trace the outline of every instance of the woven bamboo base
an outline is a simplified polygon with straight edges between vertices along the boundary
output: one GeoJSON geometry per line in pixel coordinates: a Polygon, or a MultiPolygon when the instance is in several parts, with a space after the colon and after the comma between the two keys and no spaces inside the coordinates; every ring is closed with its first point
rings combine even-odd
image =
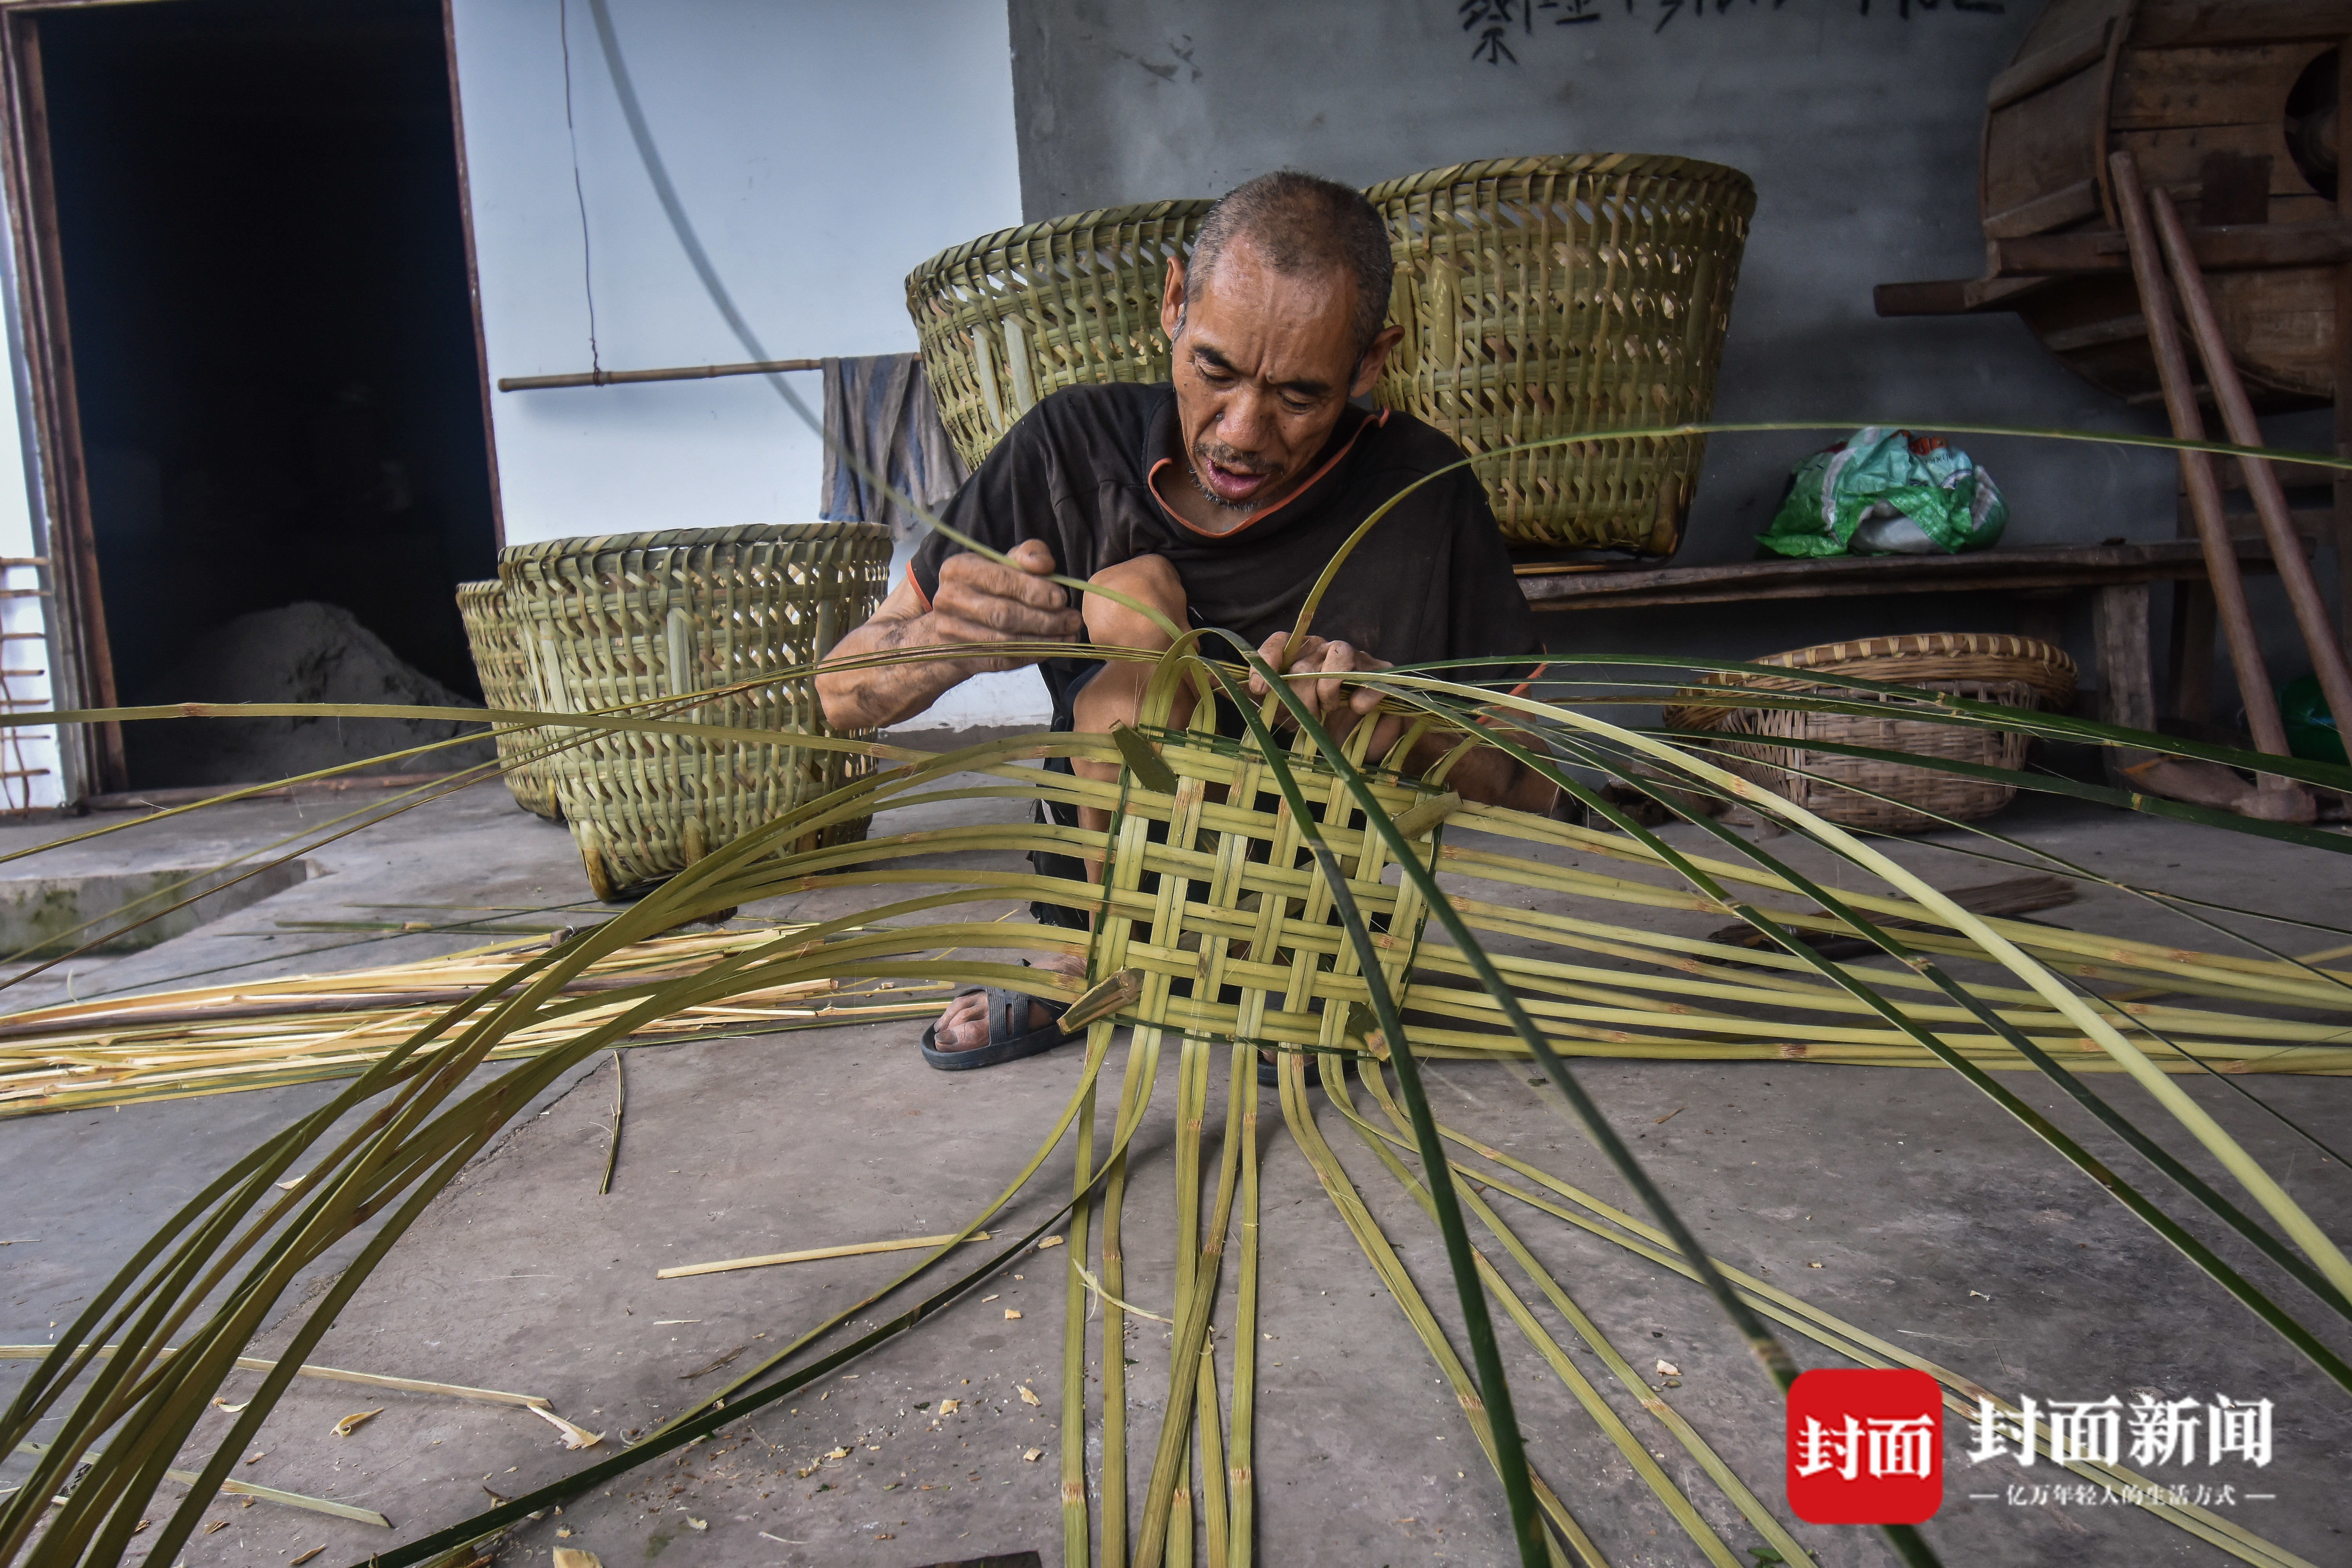
{"type": "MultiPolygon", "coordinates": [[[[500,569],[544,710],[567,712],[675,700],[751,681],[760,685],[669,710],[671,716],[780,732],[777,745],[721,744],[662,734],[600,734],[550,759],[559,800],[596,895],[604,899],[667,878],[754,826],[871,772],[871,758],[790,745],[791,733],[829,734],[810,677],[802,673],[880,604],[891,547],[887,528],[866,523],[815,523],[598,537],[513,547],[501,552],[500,569]]],[[[826,829],[826,843],[863,838],[863,818],[826,829]]]]}
{"type": "MultiPolygon", "coordinates": [[[[1278,1046],[1337,1047],[1368,1026],[1349,1009],[1370,998],[1361,965],[1264,758],[1252,746],[1189,733],[1147,730],[1177,780],[1173,792],[1153,791],[1130,778],[1113,830],[1102,889],[1072,888],[1072,902],[1106,905],[1092,934],[1091,973],[1106,975],[1133,967],[1144,973],[1142,995],[1131,1011],[1181,1035],[1278,1046]]],[[[1381,934],[1383,976],[1401,994],[1428,911],[1412,888],[1387,880],[1387,842],[1363,822],[1346,786],[1301,743],[1286,756],[1369,926],[1381,934]]],[[[1385,809],[1397,816],[1441,792],[1422,784],[1387,781],[1374,788],[1385,809]]],[[[1434,854],[1435,824],[1412,840],[1434,854]]]]}
{"type": "MultiPolygon", "coordinates": [[[[1757,739],[1726,740],[1721,745],[1732,770],[1835,823],[1885,831],[1916,832],[1992,815],[2014,798],[2013,787],[1916,766],[1807,749],[1808,742],[1827,742],[1953,760],[2012,770],[2023,765],[2031,741],[2024,737],[1899,717],[1902,698],[1796,679],[1729,674],[1709,678],[1710,684],[1821,695],[1852,702],[1885,702],[1891,710],[1885,716],[1706,704],[1694,691],[1664,710],[1667,724],[1757,739]]],[[[2022,709],[2063,709],[2072,700],[2077,672],[2069,656],[2051,645],[2004,634],[1925,634],[1820,646],[1750,661],[1885,682],[2022,709]]]]}
{"type": "MultiPolygon", "coordinates": [[[[538,707],[538,693],[518,629],[509,612],[504,586],[496,581],[459,584],[455,595],[485,699],[488,707],[527,710],[538,707]]],[[[508,789],[520,805],[544,818],[562,820],[554,778],[543,760],[519,761],[534,750],[534,736],[499,733],[495,741],[508,789]]]]}

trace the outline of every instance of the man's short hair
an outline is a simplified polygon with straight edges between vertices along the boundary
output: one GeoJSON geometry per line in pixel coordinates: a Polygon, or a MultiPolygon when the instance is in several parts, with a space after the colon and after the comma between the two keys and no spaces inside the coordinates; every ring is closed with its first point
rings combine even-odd
{"type": "Polygon", "coordinates": [[[1214,204],[1199,228],[1185,274],[1185,303],[1193,303],[1229,243],[1245,237],[1277,274],[1293,277],[1325,270],[1345,270],[1355,286],[1354,339],[1360,359],[1381,331],[1389,309],[1393,266],[1390,237],[1381,217],[1360,192],[1338,183],[1294,170],[1283,170],[1257,177],[1232,190],[1214,204]]]}

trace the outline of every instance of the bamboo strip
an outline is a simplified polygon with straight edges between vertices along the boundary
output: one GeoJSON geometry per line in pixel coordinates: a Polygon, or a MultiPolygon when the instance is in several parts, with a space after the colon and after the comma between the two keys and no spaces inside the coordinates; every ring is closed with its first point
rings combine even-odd
{"type": "Polygon", "coordinates": [[[991,1239],[990,1233],[981,1229],[967,1236],[956,1233],[846,1245],[723,1260],[657,1270],[656,1278],[664,1279],[816,1260],[982,1242],[991,1239]]]}
{"type": "MultiPolygon", "coordinates": [[[[362,1373],[304,1363],[295,1368],[295,1375],[361,1384],[394,1391],[438,1394],[481,1402],[544,1409],[552,1408],[545,1397],[476,1388],[464,1385],[362,1373]]],[[[56,1345],[0,1345],[0,1360],[42,1360],[54,1352],[56,1345]]],[[[239,1355],[233,1363],[239,1369],[266,1372],[274,1371],[280,1363],[273,1359],[239,1355]]],[[[101,1358],[111,1358],[121,1347],[111,1344],[97,1346],[92,1353],[101,1358]]],[[[179,1354],[177,1349],[165,1349],[156,1352],[159,1359],[179,1354]]]]}

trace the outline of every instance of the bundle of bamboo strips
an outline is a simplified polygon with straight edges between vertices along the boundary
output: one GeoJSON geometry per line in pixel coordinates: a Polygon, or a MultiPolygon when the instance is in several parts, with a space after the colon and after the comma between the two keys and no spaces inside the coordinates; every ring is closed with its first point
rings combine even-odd
{"type": "MultiPolygon", "coordinates": [[[[349,972],[163,992],[46,1007],[0,1017],[0,1118],[261,1089],[354,1076],[397,1047],[451,1004],[503,981],[547,943],[491,945],[435,959],[349,972]]],[[[623,1015],[659,985],[792,936],[802,926],[767,926],[655,938],[602,955],[501,1040],[488,1060],[534,1056],[623,1015]]],[[[615,1043],[626,1047],[918,1017],[935,1011],[949,987],[938,982],[890,986],[851,979],[818,978],[770,986],[685,1008],[647,1022],[615,1043]]]]}

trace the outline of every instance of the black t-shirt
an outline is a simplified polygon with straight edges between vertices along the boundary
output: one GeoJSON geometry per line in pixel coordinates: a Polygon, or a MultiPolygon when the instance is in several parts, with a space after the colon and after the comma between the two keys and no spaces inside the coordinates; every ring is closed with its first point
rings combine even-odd
{"type": "MultiPolygon", "coordinates": [[[[1106,566],[1152,552],[1168,559],[1185,587],[1193,626],[1234,632],[1254,648],[1292,626],[1315,581],[1353,531],[1372,512],[1416,479],[1459,460],[1464,454],[1445,435],[1402,413],[1347,409],[1299,490],[1222,535],[1200,531],[1168,509],[1154,486],[1192,483],[1181,451],[1172,386],[1122,384],[1069,387],[1045,399],[1013,426],[942,512],[948,525],[1002,552],[1031,538],[1045,542],[1063,574],[1084,579],[1106,566]]],[[[1463,672],[1478,684],[1510,686],[1531,676],[1543,649],[1534,616],[1513,576],[1502,537],[1478,480],[1463,468],[1413,489],[1360,542],[1340,569],[1309,630],[1396,664],[1497,655],[1524,656],[1524,663],[1463,672]]],[[[1060,729],[1067,726],[1068,700],[1099,663],[1057,658],[1042,665],[1060,729]]],[[[937,591],[939,566],[961,548],[934,531],[916,549],[908,573],[927,605],[937,591]]]]}

